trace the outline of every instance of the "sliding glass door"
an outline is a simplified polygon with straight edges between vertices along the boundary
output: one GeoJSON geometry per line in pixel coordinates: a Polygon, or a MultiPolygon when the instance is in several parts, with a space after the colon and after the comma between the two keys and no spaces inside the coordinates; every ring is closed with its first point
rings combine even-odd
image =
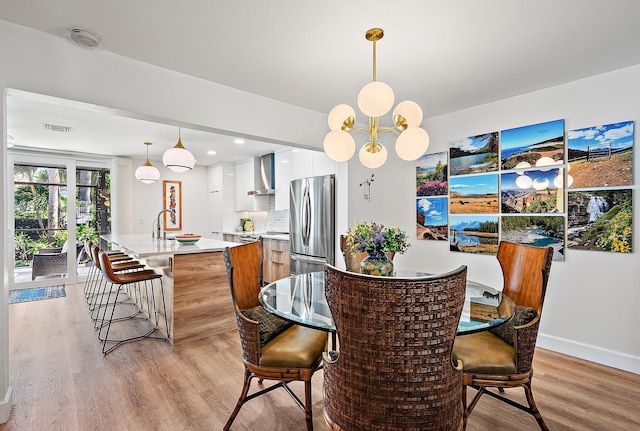
{"type": "Polygon", "coordinates": [[[110,232],[110,178],[108,168],[79,166],[75,160],[29,157],[18,153],[9,157],[13,168],[13,248],[14,263],[13,284],[18,288],[77,282],[85,277],[91,261],[83,249],[84,239],[90,239],[97,243],[100,234],[110,232]]]}

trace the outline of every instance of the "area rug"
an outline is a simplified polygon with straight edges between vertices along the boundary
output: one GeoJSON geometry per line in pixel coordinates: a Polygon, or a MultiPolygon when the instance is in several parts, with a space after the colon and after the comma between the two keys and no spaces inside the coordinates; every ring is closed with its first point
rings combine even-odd
{"type": "Polygon", "coordinates": [[[9,304],[37,301],[41,300],[64,297],[66,296],[65,285],[57,285],[48,287],[25,289],[18,289],[9,291],[9,304]]]}

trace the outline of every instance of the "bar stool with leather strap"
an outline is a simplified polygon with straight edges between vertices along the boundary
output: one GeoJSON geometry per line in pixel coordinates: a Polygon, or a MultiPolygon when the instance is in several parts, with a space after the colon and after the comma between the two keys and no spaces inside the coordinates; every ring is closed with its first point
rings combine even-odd
{"type": "MultiPolygon", "coordinates": [[[[87,293],[87,302],[89,306],[90,315],[95,324],[99,309],[104,306],[109,304],[104,301],[104,297],[106,293],[108,282],[103,273],[99,258],[99,252],[105,252],[95,245],[91,244],[90,248],[91,252],[91,256],[94,262],[97,272],[92,286],[87,293]]],[[[112,264],[112,270],[117,273],[126,271],[127,272],[141,270],[145,269],[146,266],[137,261],[133,260],[129,256],[121,254],[116,255],[105,253],[107,257],[112,264]]],[[[135,301],[135,298],[128,298],[127,300],[135,301]]],[[[94,327],[97,329],[99,325],[96,323],[94,327]]]]}
{"type": "Polygon", "coordinates": [[[103,344],[102,352],[106,355],[121,344],[147,338],[152,339],[169,340],[169,329],[162,280],[162,275],[152,270],[144,270],[120,273],[114,271],[110,260],[104,252],[99,252],[99,261],[104,277],[110,284],[106,302],[107,306],[102,307],[102,317],[98,319],[99,326],[98,338],[103,344]],[[128,286],[141,284],[142,282],[145,286],[144,296],[140,296],[139,312],[128,318],[116,318],[115,309],[123,305],[132,305],[130,304],[122,304],[116,301],[117,295],[128,286]],[[140,320],[140,318],[152,324],[141,332],[118,338],[109,338],[113,322],[123,322],[127,320],[140,320]],[[154,283],[155,279],[160,281],[162,308],[166,335],[152,335],[160,330],[158,325],[160,314],[156,302],[154,283]],[[144,313],[143,301],[147,302],[147,311],[144,313]]]}

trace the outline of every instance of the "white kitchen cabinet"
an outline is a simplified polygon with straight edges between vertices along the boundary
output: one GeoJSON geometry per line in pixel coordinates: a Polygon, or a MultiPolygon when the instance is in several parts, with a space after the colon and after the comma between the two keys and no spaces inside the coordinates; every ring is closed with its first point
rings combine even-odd
{"type": "Polygon", "coordinates": [[[275,168],[275,194],[274,209],[277,211],[289,209],[289,188],[290,178],[289,167],[291,150],[275,153],[274,170],[275,168]]]}
{"type": "Polygon", "coordinates": [[[290,175],[290,180],[293,180],[313,176],[312,171],[312,150],[296,149],[294,150],[290,150],[289,171],[290,175]]]}
{"type": "Polygon", "coordinates": [[[235,211],[268,211],[269,207],[269,196],[254,196],[247,193],[255,189],[255,178],[260,175],[259,170],[259,159],[253,158],[246,161],[235,164],[235,211]]]}
{"type": "Polygon", "coordinates": [[[336,162],[329,158],[324,152],[318,151],[312,151],[312,168],[313,176],[319,176],[335,174],[336,172],[336,162]]]}
{"type": "MultiPolygon", "coordinates": [[[[235,211],[233,203],[235,185],[234,187],[233,165],[230,163],[222,163],[208,168],[208,208],[210,235],[215,238],[221,238],[225,225],[225,217],[229,217],[229,212],[235,211]]],[[[228,221],[227,225],[233,223],[233,221],[228,221]]]]}

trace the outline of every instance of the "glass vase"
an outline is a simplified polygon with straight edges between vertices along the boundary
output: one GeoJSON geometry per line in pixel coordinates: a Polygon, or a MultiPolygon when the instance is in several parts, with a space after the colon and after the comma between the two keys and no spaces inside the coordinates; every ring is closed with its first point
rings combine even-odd
{"type": "Polygon", "coordinates": [[[382,251],[375,251],[368,251],[368,256],[361,261],[360,268],[361,273],[364,274],[379,276],[393,276],[394,266],[392,260],[388,257],[386,253],[382,251]]]}

